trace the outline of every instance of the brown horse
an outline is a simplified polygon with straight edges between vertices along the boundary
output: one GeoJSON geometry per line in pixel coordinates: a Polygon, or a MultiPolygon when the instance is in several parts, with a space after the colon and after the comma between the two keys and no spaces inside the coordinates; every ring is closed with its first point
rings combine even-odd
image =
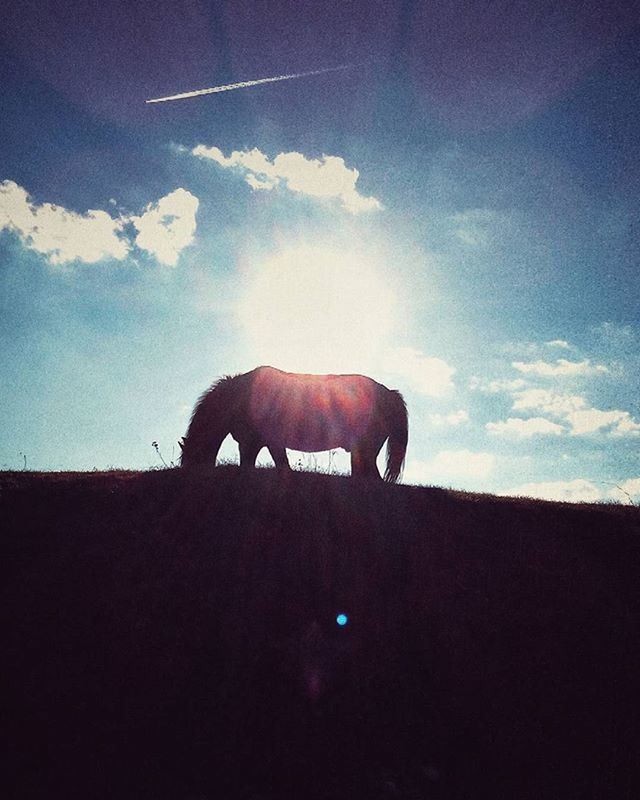
{"type": "Polygon", "coordinates": [[[195,406],[186,435],[182,441],[181,465],[186,469],[214,463],[219,449],[228,432],[239,443],[240,467],[254,466],[260,449],[267,447],[277,468],[289,468],[285,447],[311,453],[341,447],[350,452],[352,475],[379,477],[375,459],[388,438],[385,481],[396,482],[402,473],[408,437],[408,415],[402,395],[363,375],[313,375],[289,373],[264,365],[245,374],[221,378],[202,395],[195,406]]]}

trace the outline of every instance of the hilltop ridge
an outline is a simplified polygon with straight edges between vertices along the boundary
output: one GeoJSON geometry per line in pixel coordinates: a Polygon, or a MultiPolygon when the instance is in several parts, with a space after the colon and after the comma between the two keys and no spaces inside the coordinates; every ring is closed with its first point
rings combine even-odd
{"type": "Polygon", "coordinates": [[[455,798],[635,797],[640,788],[638,695],[640,510],[623,506],[575,505],[471,494],[332,476],[223,467],[186,477],[180,470],[92,473],[0,473],[0,517],[4,556],[2,569],[3,683],[9,687],[7,730],[12,764],[6,778],[18,797],[69,796],[159,798],[455,798]]]}

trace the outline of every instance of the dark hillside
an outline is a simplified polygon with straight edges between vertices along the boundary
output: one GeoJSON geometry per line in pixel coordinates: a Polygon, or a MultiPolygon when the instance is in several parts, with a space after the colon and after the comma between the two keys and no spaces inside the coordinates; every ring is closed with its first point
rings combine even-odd
{"type": "Polygon", "coordinates": [[[577,506],[490,497],[316,475],[221,468],[188,480],[178,469],[145,473],[0,474],[3,737],[10,758],[1,775],[3,798],[228,800],[482,798],[533,800],[568,798],[637,798],[640,794],[640,639],[639,635],[640,511],[620,506],[577,506]],[[343,628],[335,622],[339,611],[349,616],[343,628]]]}

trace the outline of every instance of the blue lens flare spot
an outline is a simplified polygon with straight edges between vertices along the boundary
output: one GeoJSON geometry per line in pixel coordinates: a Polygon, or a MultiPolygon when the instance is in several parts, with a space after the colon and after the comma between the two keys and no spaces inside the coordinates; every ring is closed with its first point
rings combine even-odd
{"type": "Polygon", "coordinates": [[[339,613],[336,618],[336,622],[339,626],[343,626],[342,627],[346,625],[348,621],[348,617],[347,615],[343,613],[339,613]]]}

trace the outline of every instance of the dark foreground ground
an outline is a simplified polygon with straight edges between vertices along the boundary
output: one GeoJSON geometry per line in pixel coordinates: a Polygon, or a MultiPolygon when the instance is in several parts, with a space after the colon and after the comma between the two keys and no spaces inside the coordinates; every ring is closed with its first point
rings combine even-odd
{"type": "Polygon", "coordinates": [[[9,759],[0,773],[2,798],[109,798],[145,800],[371,800],[401,798],[483,798],[527,800],[640,797],[640,514],[638,509],[511,500],[305,474],[281,476],[268,469],[243,476],[234,468],[187,479],[179,472],[59,474],[0,473],[2,740],[9,759]],[[335,624],[339,611],[349,615],[347,626],[335,624]]]}

